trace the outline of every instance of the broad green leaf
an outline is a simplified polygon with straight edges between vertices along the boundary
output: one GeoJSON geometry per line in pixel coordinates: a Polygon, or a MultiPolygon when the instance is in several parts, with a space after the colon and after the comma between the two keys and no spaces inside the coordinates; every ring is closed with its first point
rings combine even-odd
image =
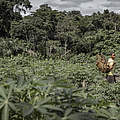
{"type": "Polygon", "coordinates": [[[43,114],[49,114],[49,112],[47,112],[47,109],[42,107],[40,107],[36,109],[38,110],[38,111],[43,114]]]}
{"type": "Polygon", "coordinates": [[[17,109],[15,105],[11,102],[8,103],[10,108],[14,111],[17,111],[17,109]]]}
{"type": "Polygon", "coordinates": [[[65,115],[63,116],[67,117],[72,111],[72,108],[68,108],[65,112],[65,115]]]}
{"type": "Polygon", "coordinates": [[[5,105],[2,110],[2,120],[9,120],[9,109],[8,104],[5,104],[5,105]]]}
{"type": "Polygon", "coordinates": [[[38,102],[38,105],[43,105],[49,102],[51,98],[47,98],[45,99],[44,99],[38,102]]]}
{"type": "Polygon", "coordinates": [[[31,104],[27,103],[22,103],[22,112],[24,117],[32,113],[33,111],[33,106],[31,104]]]}
{"type": "Polygon", "coordinates": [[[47,108],[53,110],[60,111],[64,111],[62,109],[57,107],[53,105],[45,105],[42,107],[47,108]]]}
{"type": "Polygon", "coordinates": [[[2,98],[0,98],[0,103],[4,101],[4,99],[2,98]]]}
{"type": "Polygon", "coordinates": [[[75,113],[71,115],[67,118],[69,118],[69,120],[98,120],[94,117],[96,116],[92,113],[82,112],[84,113],[75,113]]]}
{"type": "Polygon", "coordinates": [[[109,118],[111,115],[112,114],[108,111],[104,109],[101,109],[97,111],[97,116],[106,117],[104,118],[109,118]]]}
{"type": "Polygon", "coordinates": [[[0,109],[2,109],[5,104],[4,102],[2,103],[0,103],[0,109]]]}
{"type": "Polygon", "coordinates": [[[5,92],[5,88],[4,87],[0,87],[0,94],[3,98],[7,99],[6,93],[5,92]]]}
{"type": "Polygon", "coordinates": [[[13,86],[10,86],[8,93],[8,99],[11,97],[13,86]]]}

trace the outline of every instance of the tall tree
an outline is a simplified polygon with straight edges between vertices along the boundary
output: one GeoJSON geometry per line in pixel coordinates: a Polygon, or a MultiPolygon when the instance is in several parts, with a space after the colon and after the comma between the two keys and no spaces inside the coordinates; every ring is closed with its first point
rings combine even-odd
{"type": "Polygon", "coordinates": [[[21,19],[21,15],[19,14],[22,10],[23,11],[25,12],[27,9],[32,7],[30,4],[29,0],[1,0],[0,3],[0,37],[8,37],[10,36],[9,32],[11,23],[12,20],[17,19],[21,19]]]}

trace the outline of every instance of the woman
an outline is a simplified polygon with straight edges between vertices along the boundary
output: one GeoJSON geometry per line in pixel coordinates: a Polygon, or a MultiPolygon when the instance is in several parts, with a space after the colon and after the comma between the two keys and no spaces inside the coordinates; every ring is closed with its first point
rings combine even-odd
{"type": "Polygon", "coordinates": [[[106,77],[109,83],[113,83],[116,82],[114,74],[114,69],[115,63],[114,58],[115,60],[115,55],[116,54],[112,53],[110,58],[108,60],[107,64],[110,70],[110,72],[108,72],[107,77],[106,77]]]}

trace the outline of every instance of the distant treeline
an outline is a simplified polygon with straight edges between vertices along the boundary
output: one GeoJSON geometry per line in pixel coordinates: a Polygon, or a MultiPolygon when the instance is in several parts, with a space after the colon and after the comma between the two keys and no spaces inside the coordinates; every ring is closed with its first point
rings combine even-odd
{"type": "Polygon", "coordinates": [[[17,1],[2,0],[0,3],[0,56],[8,56],[21,54],[25,53],[29,54],[31,50],[31,55],[40,55],[46,58],[58,58],[67,57],[69,58],[74,55],[84,53],[84,54],[95,55],[101,52],[107,54],[112,51],[118,51],[120,48],[120,15],[115,13],[105,9],[103,13],[97,12],[89,16],[83,16],[80,11],[68,11],[70,12],[54,10],[46,4],[41,5],[39,9],[38,9],[30,15],[22,17],[20,13],[22,11],[26,12],[26,9],[31,8],[30,2],[25,0],[17,1]],[[14,12],[13,10],[14,7],[14,12]]]}

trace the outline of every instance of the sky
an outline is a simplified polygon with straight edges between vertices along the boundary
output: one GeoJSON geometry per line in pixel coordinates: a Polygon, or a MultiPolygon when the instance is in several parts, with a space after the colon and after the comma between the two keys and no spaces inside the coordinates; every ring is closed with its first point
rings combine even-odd
{"type": "MultiPolygon", "coordinates": [[[[33,11],[34,11],[39,8],[40,5],[44,4],[48,4],[53,10],[56,9],[54,10],[65,11],[63,10],[67,11],[76,10],[80,11],[82,15],[91,15],[93,13],[97,13],[98,11],[102,12],[106,9],[110,10],[108,11],[113,11],[117,13],[120,13],[120,0],[30,0],[30,1],[33,6],[34,7],[30,10],[33,11]]],[[[27,14],[28,14],[31,12],[29,11],[27,14]]]]}

